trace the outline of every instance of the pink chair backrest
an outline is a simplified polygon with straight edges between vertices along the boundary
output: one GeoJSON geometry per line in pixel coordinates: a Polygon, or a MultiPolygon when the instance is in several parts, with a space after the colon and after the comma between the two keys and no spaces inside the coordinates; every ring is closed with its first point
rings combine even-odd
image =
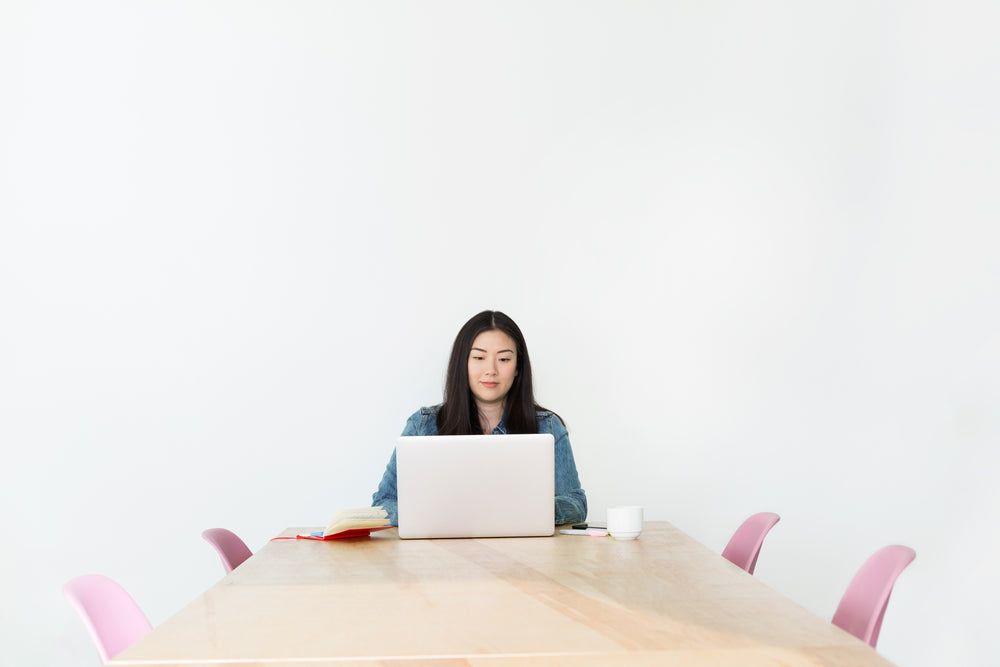
{"type": "Polygon", "coordinates": [[[840,602],[832,621],[836,625],[866,642],[872,647],[876,646],[884,614],[895,582],[900,573],[915,559],[915,550],[905,546],[894,545],[882,548],[873,554],[861,567],[850,583],[840,602]]]}
{"type": "Polygon", "coordinates": [[[127,591],[112,579],[101,575],[83,575],[64,584],[63,592],[80,615],[95,644],[101,660],[104,665],[119,653],[151,630],[152,626],[141,609],[127,591]]]}
{"type": "Polygon", "coordinates": [[[252,556],[252,552],[242,540],[235,533],[223,528],[213,528],[203,531],[202,536],[207,541],[215,548],[221,560],[227,574],[252,556]]]}
{"type": "Polygon", "coordinates": [[[749,573],[753,574],[759,553],[765,537],[773,526],[780,520],[780,516],[774,513],[762,512],[753,515],[744,521],[736,531],[721,555],[749,573]]]}

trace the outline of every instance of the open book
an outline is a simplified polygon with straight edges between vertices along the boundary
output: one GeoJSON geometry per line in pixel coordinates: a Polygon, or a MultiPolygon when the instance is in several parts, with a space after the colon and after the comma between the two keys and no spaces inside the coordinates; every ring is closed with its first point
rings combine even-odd
{"type": "Polygon", "coordinates": [[[369,535],[372,530],[380,530],[391,527],[386,510],[382,506],[342,510],[336,513],[323,531],[319,531],[308,534],[299,534],[297,538],[304,539],[325,540],[369,535]]]}

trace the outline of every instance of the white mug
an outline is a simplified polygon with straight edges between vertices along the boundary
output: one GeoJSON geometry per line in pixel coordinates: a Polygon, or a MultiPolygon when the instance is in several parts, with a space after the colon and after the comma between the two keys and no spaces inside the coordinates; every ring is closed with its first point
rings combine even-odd
{"type": "Polygon", "coordinates": [[[607,509],[607,528],[610,535],[617,540],[632,540],[639,536],[643,527],[643,508],[639,506],[616,506],[607,509]]]}

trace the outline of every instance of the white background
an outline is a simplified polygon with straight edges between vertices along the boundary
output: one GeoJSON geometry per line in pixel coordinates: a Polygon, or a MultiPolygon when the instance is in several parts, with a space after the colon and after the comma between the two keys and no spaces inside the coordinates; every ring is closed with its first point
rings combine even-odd
{"type": "Polygon", "coordinates": [[[72,576],[98,571],[120,581],[158,625],[222,576],[219,560],[199,535],[205,527],[228,526],[255,550],[288,525],[323,525],[336,509],[367,505],[405,419],[417,407],[438,402],[451,341],[465,319],[484,308],[500,308],[521,324],[534,364],[538,400],[566,419],[594,521],[613,503],[639,503],[719,552],[744,517],[765,509],[782,515],[761,551],[757,577],[826,619],[859,565],[883,544],[908,543],[919,555],[896,584],[878,650],[900,665],[985,664],[1000,654],[995,622],[998,493],[992,483],[1000,431],[997,196],[1000,102],[995,11],[954,2],[296,2],[199,2],[2,2],[0,14],[0,432],[4,450],[1,646],[10,665],[97,665],[96,653],[60,588],[72,576]]]}

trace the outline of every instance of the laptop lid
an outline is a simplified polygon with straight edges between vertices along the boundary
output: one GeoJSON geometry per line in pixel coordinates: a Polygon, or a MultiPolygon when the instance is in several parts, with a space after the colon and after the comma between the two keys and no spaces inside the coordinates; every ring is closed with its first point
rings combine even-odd
{"type": "Polygon", "coordinates": [[[398,533],[401,538],[450,538],[473,537],[549,536],[554,534],[554,436],[547,434],[526,434],[449,436],[407,436],[398,438],[396,450],[398,519],[398,533]]]}

